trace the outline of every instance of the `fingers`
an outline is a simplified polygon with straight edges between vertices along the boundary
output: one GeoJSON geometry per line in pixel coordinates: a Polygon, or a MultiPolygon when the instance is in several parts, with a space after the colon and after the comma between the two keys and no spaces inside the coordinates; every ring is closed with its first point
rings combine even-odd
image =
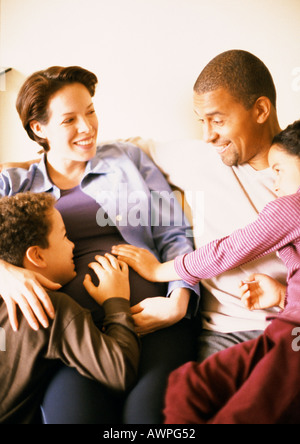
{"type": "Polygon", "coordinates": [[[44,287],[45,287],[50,290],[56,291],[60,289],[61,289],[62,286],[59,284],[52,281],[51,281],[42,275],[38,273],[35,273],[35,275],[39,283],[44,287]]]}
{"type": "Polygon", "coordinates": [[[88,293],[92,296],[95,292],[97,290],[95,286],[92,282],[91,276],[87,274],[84,279],[83,284],[88,293]]]}
{"type": "Polygon", "coordinates": [[[93,262],[89,264],[89,268],[93,269],[94,273],[95,272],[100,280],[103,273],[104,272],[119,271],[126,273],[128,273],[128,265],[124,262],[120,261],[114,256],[108,253],[104,255],[106,256],[96,256],[95,258],[97,262],[93,262]]]}
{"type": "Polygon", "coordinates": [[[118,245],[120,246],[116,246],[112,247],[112,254],[116,255],[116,256],[130,265],[128,260],[131,260],[136,261],[139,256],[141,249],[137,247],[130,245],[118,245]]]}
{"type": "Polygon", "coordinates": [[[114,256],[108,253],[104,255],[106,256],[96,256],[96,258],[95,258],[103,268],[107,271],[111,270],[112,268],[118,271],[120,270],[120,267],[118,259],[114,256]]]}
{"type": "Polygon", "coordinates": [[[33,300],[33,303],[32,308],[40,323],[44,326],[44,324],[48,322],[47,316],[45,315],[44,308],[45,310],[47,315],[52,319],[54,319],[55,315],[55,310],[51,300],[49,296],[45,290],[39,285],[38,284],[34,284],[33,286],[33,290],[37,298],[35,304],[33,300]]]}
{"type": "MultiPolygon", "coordinates": [[[[127,254],[125,253],[131,254],[138,253],[141,249],[138,247],[128,244],[120,244],[122,245],[114,246],[112,248],[112,252],[114,251],[118,254],[119,252],[123,252],[125,256],[127,254]]],[[[113,254],[115,254],[114,252],[113,254]]]]}
{"type": "Polygon", "coordinates": [[[18,329],[17,311],[17,307],[15,302],[11,299],[6,300],[4,299],[7,309],[10,323],[13,330],[14,331],[16,332],[18,329]]]}
{"type": "Polygon", "coordinates": [[[119,264],[122,272],[127,274],[129,273],[129,269],[128,264],[124,262],[119,260],[119,264]]]}
{"type": "Polygon", "coordinates": [[[108,253],[104,255],[106,256],[105,257],[109,262],[114,269],[118,271],[120,270],[120,266],[119,262],[116,257],[108,253]]]}
{"type": "MultiPolygon", "coordinates": [[[[39,324],[36,317],[35,317],[33,309],[31,308],[34,304],[35,307],[40,304],[34,299],[34,297],[30,291],[29,291],[23,295],[19,295],[16,301],[20,309],[27,321],[30,327],[35,331],[39,330],[39,324]]],[[[45,313],[43,317],[42,315],[40,320],[41,324],[45,329],[46,328],[50,325],[49,324],[47,317],[45,322],[45,315],[46,317],[45,313]]],[[[34,311],[37,311],[36,307],[34,311]]]]}
{"type": "Polygon", "coordinates": [[[141,304],[140,302],[139,304],[135,304],[137,305],[131,307],[131,311],[132,315],[135,315],[141,313],[144,309],[141,304]]]}

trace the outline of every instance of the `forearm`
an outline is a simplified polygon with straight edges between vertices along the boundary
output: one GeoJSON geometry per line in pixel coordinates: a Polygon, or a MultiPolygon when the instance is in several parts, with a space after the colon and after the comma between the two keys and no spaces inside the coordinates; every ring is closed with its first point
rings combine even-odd
{"type": "Polygon", "coordinates": [[[113,389],[121,391],[127,390],[136,380],[138,369],[140,350],[140,345],[130,310],[129,302],[120,298],[107,300],[103,305],[105,312],[104,327],[105,333],[101,332],[93,323],[90,313],[80,308],[75,308],[78,312],[64,329],[66,315],[62,310],[58,310],[53,327],[53,339],[54,347],[50,345],[51,353],[50,358],[60,359],[66,364],[75,368],[84,376],[95,380],[113,389]],[[63,329],[64,334],[60,335],[63,329]]]}
{"type": "Polygon", "coordinates": [[[256,221],[224,238],[216,240],[200,248],[192,253],[184,255],[176,259],[175,266],[177,273],[186,281],[191,284],[194,284],[202,279],[209,279],[230,270],[279,250],[299,237],[299,219],[298,212],[293,211],[287,220],[285,214],[290,206],[289,202],[279,200],[276,202],[272,202],[265,208],[256,221]]]}
{"type": "Polygon", "coordinates": [[[156,282],[168,282],[181,280],[181,278],[177,272],[176,271],[174,266],[175,262],[173,259],[172,261],[166,262],[159,265],[157,267],[154,272],[153,279],[156,282]]]}

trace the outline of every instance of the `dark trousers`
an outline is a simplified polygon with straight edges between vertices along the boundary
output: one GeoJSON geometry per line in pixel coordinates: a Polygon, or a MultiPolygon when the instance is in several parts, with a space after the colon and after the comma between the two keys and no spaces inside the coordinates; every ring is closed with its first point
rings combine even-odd
{"type": "Polygon", "coordinates": [[[293,331],[297,325],[283,320],[275,319],[263,334],[256,339],[240,344],[215,354],[200,364],[196,363],[189,363],[176,370],[170,377],[166,398],[165,417],[165,424],[201,424],[205,423],[220,424],[291,424],[300,423],[300,352],[292,348],[292,344],[295,339],[293,331]]]}
{"type": "Polygon", "coordinates": [[[163,423],[163,416],[164,398],[168,377],[172,371],[187,362],[196,359],[196,344],[195,335],[190,321],[184,320],[174,326],[158,331],[142,338],[142,350],[138,382],[134,388],[126,396],[118,394],[105,387],[99,383],[85,378],[78,374],[76,370],[63,366],[55,374],[47,389],[42,406],[44,422],[48,424],[157,424],[163,423]]]}

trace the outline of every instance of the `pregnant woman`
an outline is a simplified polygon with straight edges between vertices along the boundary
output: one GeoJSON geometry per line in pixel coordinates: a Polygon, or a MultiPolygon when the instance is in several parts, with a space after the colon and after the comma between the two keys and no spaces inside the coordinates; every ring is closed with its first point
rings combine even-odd
{"type": "MultiPolygon", "coordinates": [[[[46,70],[35,73],[26,80],[19,93],[17,101],[17,109],[24,127],[30,137],[43,147],[44,154],[41,161],[32,163],[28,169],[18,167],[4,170],[0,177],[0,196],[12,195],[24,191],[52,193],[57,199],[56,207],[61,213],[67,229],[68,236],[75,244],[75,263],[78,275],[63,291],[67,293],[83,306],[92,311],[94,321],[100,329],[103,315],[101,307],[96,304],[84,289],[83,280],[89,271],[94,280],[93,272],[87,267],[96,255],[109,253],[114,245],[127,243],[148,249],[164,262],[186,253],[193,251],[193,243],[186,236],[187,225],[184,220],[180,226],[175,221],[181,209],[171,196],[171,190],[161,173],[145,154],[134,145],[116,143],[97,147],[98,122],[92,99],[95,93],[97,78],[94,74],[80,67],[52,67],[46,70]],[[170,209],[169,224],[163,223],[162,207],[170,209]],[[153,198],[153,192],[167,200],[168,206],[153,198]]],[[[168,375],[171,371],[187,361],[194,359],[194,342],[189,318],[193,315],[198,303],[199,289],[182,282],[172,282],[167,286],[147,282],[131,270],[130,274],[131,290],[131,304],[137,330],[141,335],[142,349],[139,382],[125,398],[81,376],[68,367],[60,367],[49,380],[42,405],[43,420],[47,423],[157,423],[162,422],[163,397],[168,375]]],[[[53,318],[52,307],[41,285],[52,287],[56,286],[1,261],[0,266],[0,292],[7,305],[12,325],[17,329],[16,305],[17,303],[34,329],[38,329],[37,318],[46,327],[48,322],[42,308],[53,318]]]]}

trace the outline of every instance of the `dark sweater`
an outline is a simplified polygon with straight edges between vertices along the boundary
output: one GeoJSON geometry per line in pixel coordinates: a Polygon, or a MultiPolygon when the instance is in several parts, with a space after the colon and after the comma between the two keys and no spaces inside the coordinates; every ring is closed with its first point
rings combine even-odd
{"type": "Polygon", "coordinates": [[[103,306],[105,313],[104,325],[105,333],[101,332],[95,327],[89,311],[81,307],[68,296],[58,292],[48,292],[56,311],[56,315],[49,328],[45,329],[41,328],[38,332],[32,330],[24,317],[20,315],[18,332],[13,332],[10,326],[6,307],[4,302],[0,301],[0,324],[5,342],[5,351],[0,351],[0,423],[28,423],[32,422],[38,411],[44,388],[49,381],[49,377],[59,360],[68,366],[76,368],[83,376],[94,379],[114,389],[123,391],[129,388],[135,381],[137,374],[139,355],[139,341],[134,329],[134,325],[130,312],[130,305],[125,299],[117,298],[106,301],[103,306]]]}

